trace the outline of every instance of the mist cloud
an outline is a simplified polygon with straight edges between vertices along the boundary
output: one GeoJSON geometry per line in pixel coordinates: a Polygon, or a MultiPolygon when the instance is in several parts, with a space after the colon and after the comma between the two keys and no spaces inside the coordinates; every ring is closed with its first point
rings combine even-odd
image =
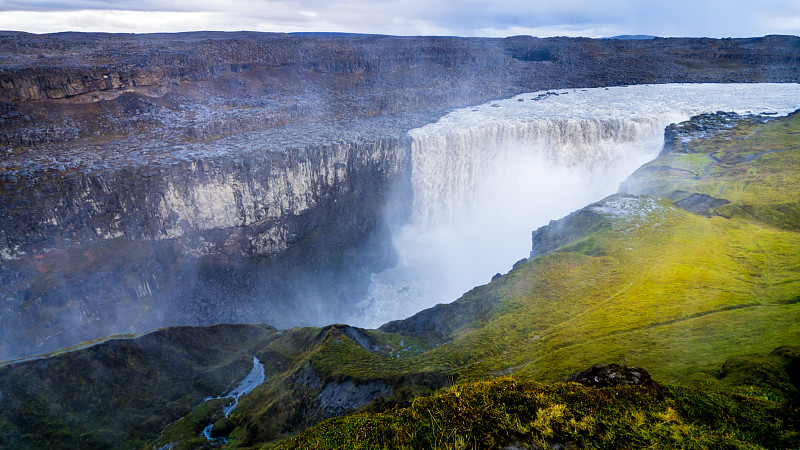
{"type": "Polygon", "coordinates": [[[645,34],[663,36],[743,37],[770,34],[800,34],[800,1],[780,0],[766,2],[724,1],[690,2],[685,0],[670,2],[645,2],[630,0],[576,0],[564,2],[514,0],[493,2],[471,0],[459,2],[440,0],[340,0],[336,1],[304,0],[269,1],[221,0],[216,1],[96,0],[0,0],[0,28],[41,33],[63,31],[152,32],[206,30],[234,31],[241,30],[287,32],[321,31],[417,35],[502,36],[518,34],[605,37],[622,34],[645,34]]]}

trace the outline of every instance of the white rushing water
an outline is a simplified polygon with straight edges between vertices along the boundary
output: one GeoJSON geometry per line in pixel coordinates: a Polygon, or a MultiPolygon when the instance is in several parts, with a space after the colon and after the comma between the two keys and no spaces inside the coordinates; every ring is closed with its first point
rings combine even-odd
{"type": "MultiPolygon", "coordinates": [[[[223,407],[224,416],[227,418],[230,414],[238,405],[240,397],[247,394],[264,382],[265,376],[264,365],[260,362],[258,358],[253,356],[253,367],[246,377],[232,390],[227,394],[217,397],[206,398],[204,401],[227,398],[232,399],[231,402],[223,407]]],[[[201,434],[209,441],[220,443],[227,441],[223,438],[214,438],[210,435],[214,424],[209,424],[203,430],[201,434]]]]}
{"type": "Polygon", "coordinates": [[[620,183],[638,167],[657,156],[662,147],[664,127],[702,113],[729,111],[745,114],[787,114],[800,108],[800,84],[670,84],[546,91],[525,94],[451,112],[437,122],[411,131],[412,157],[413,216],[410,223],[394,231],[393,239],[401,260],[398,267],[373,275],[369,297],[358,305],[349,323],[370,328],[391,320],[405,317],[437,303],[451,302],[472,287],[488,282],[494,273],[507,272],[514,262],[529,255],[532,230],[617,191],[620,183]]]}

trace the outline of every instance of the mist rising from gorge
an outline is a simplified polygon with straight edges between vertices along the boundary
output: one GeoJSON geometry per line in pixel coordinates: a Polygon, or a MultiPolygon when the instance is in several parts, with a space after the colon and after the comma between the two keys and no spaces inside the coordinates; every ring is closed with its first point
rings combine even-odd
{"type": "Polygon", "coordinates": [[[506,273],[516,261],[529,256],[532,230],[617,191],[621,182],[638,167],[657,156],[662,147],[664,127],[702,113],[729,111],[745,114],[787,114],[800,107],[800,86],[787,84],[672,84],[535,92],[454,111],[437,122],[412,131],[412,217],[409,223],[394,224],[392,237],[399,259],[398,267],[373,275],[368,296],[346,315],[348,323],[372,328],[390,320],[400,319],[438,303],[451,302],[473,287],[489,282],[495,273],[506,273]]]}
{"type": "MultiPolygon", "coordinates": [[[[281,329],[342,323],[370,328],[411,315],[434,304],[452,302],[468,290],[510,270],[515,262],[530,255],[532,230],[616,191],[621,181],[660,151],[665,126],[703,112],[728,111],[789,113],[800,106],[799,85],[662,85],[535,92],[458,110],[403,135],[404,131],[430,120],[419,120],[386,139],[377,134],[325,142],[285,154],[262,152],[252,142],[269,142],[269,134],[250,134],[198,144],[194,151],[229,149],[231,157],[198,159],[163,170],[149,167],[57,180],[60,194],[42,198],[35,190],[11,190],[25,208],[3,232],[18,231],[22,260],[0,264],[5,313],[0,316],[0,359],[38,354],[116,333],[140,333],[156,327],[227,322],[267,323],[281,329]],[[45,241],[28,240],[22,231],[40,226],[45,241]],[[99,223],[90,230],[81,229],[82,223],[99,223]]],[[[36,189],[50,193],[51,183],[44,179],[36,189]]]]}

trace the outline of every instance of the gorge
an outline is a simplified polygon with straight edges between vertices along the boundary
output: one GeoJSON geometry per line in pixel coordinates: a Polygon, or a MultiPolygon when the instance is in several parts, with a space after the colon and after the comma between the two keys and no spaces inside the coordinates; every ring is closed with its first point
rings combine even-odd
{"type": "MultiPolygon", "coordinates": [[[[169,35],[58,34],[47,36],[5,32],[1,39],[8,56],[0,74],[3,106],[0,140],[4,146],[0,227],[0,283],[3,287],[1,359],[45,352],[114,333],[142,332],[159,326],[221,322],[266,322],[282,328],[345,321],[371,326],[413,311],[400,308],[379,314],[375,303],[391,308],[398,296],[427,298],[418,307],[452,300],[470,287],[509,267],[508,255],[442,291],[422,295],[403,270],[384,272],[399,261],[391,235],[400,239],[398,225],[421,213],[412,211],[412,130],[438,120],[451,109],[539,90],[665,82],[797,81],[796,38],[777,36],[745,40],[665,39],[647,40],[403,38],[383,36],[313,36],[249,33],[188,33],[169,35]],[[344,314],[343,304],[359,307],[344,314]]],[[[539,101],[521,98],[520,105],[558,103],[546,90],[539,101]]],[[[566,206],[547,217],[554,218],[569,211],[566,206]]],[[[525,249],[505,250],[522,258],[525,249]]],[[[542,219],[522,226],[533,230],[542,219]]]]}
{"type": "MultiPolygon", "coordinates": [[[[201,448],[211,440],[235,447],[267,447],[323,420],[358,410],[379,414],[399,410],[449,384],[505,377],[554,382],[603,358],[647,366],[656,380],[686,386],[709,385],[785,403],[796,391],[797,284],[796,157],[800,87],[800,38],[599,40],[518,36],[504,39],[243,33],[196,33],[129,35],[63,33],[48,35],[2,32],[3,58],[0,67],[0,347],[0,446],[111,448],[201,448]],[[782,384],[731,382],[758,364],[766,357],[782,384]],[[224,396],[250,377],[253,381],[233,412],[225,411],[224,396]]],[[[738,439],[793,439],[791,426],[738,439]]],[[[687,399],[670,386],[652,395],[687,399]]]]}
{"type": "MultiPolygon", "coordinates": [[[[410,130],[407,137],[365,143],[336,143],[290,152],[288,163],[273,162],[250,148],[234,153],[224,147],[226,139],[214,140],[215,151],[198,142],[199,153],[222,156],[184,161],[163,169],[150,165],[79,177],[81,166],[36,182],[52,186],[12,191],[16,215],[8,215],[5,239],[6,278],[20,285],[18,268],[27,257],[32,288],[14,289],[6,299],[7,348],[24,348],[28,338],[39,352],[53,347],[45,341],[52,335],[60,347],[110,334],[143,331],[156,326],[226,322],[266,322],[282,328],[342,322],[371,328],[453,299],[527,255],[530,230],[614,192],[627,175],[660,151],[665,126],[700,113],[723,111],[785,115],[799,107],[800,92],[793,84],[673,84],[535,92],[454,111],[434,123],[410,130]],[[310,254],[276,264],[259,263],[254,257],[287,253],[293,239],[310,254]],[[31,335],[14,329],[23,310],[40,316],[21,316],[42,324],[47,335],[31,335]],[[358,242],[359,254],[346,261],[337,252],[358,242]],[[26,307],[32,293],[53,310],[26,307]],[[113,262],[120,251],[143,259],[113,262]],[[345,308],[341,299],[355,297],[355,308],[345,308]]],[[[7,170],[7,179],[25,169],[7,170]]]]}

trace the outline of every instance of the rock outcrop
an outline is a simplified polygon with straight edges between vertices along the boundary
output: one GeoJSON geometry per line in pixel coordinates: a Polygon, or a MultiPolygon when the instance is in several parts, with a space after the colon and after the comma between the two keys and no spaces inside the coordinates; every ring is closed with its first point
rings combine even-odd
{"type": "Polygon", "coordinates": [[[705,194],[694,193],[689,196],[675,202],[674,201],[675,206],[696,214],[707,216],[710,216],[713,209],[730,203],[728,200],[715,198],[705,194]]]}
{"type": "Polygon", "coordinates": [[[591,387],[612,387],[622,385],[647,385],[653,382],[649,373],[645,370],[639,367],[628,367],[613,363],[611,364],[596,364],[582,371],[576,373],[566,378],[564,382],[573,382],[582,384],[591,387]]]}
{"type": "Polygon", "coordinates": [[[537,257],[582,239],[594,233],[611,227],[610,221],[604,214],[590,208],[584,208],[569,214],[564,218],[550,221],[548,225],[538,228],[532,232],[532,249],[530,254],[531,258],[537,257]]]}

